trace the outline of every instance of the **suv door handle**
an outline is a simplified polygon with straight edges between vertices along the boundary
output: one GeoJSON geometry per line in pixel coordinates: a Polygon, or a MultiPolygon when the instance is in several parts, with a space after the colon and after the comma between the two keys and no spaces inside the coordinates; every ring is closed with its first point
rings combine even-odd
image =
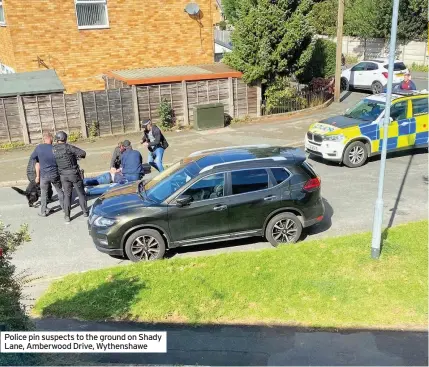
{"type": "Polygon", "coordinates": [[[212,209],[215,211],[221,211],[227,209],[227,206],[225,205],[217,205],[212,209]]]}
{"type": "Polygon", "coordinates": [[[270,201],[276,199],[276,196],[272,195],[266,197],[265,196],[264,201],[270,201]]]}

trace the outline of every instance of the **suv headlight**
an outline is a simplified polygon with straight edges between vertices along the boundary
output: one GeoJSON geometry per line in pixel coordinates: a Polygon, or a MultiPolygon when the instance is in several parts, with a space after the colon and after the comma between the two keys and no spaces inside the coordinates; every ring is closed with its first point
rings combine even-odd
{"type": "Polygon", "coordinates": [[[323,140],[326,141],[333,141],[338,142],[344,140],[344,135],[340,134],[336,135],[328,135],[323,137],[323,140]]]}
{"type": "Polygon", "coordinates": [[[99,227],[108,227],[112,226],[116,222],[115,220],[103,217],[99,217],[94,221],[93,225],[99,227]]]}

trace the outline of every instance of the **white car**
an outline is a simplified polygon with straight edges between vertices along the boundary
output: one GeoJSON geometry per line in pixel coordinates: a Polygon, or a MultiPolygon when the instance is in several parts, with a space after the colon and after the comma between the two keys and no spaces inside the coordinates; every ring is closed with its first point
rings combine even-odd
{"type": "MultiPolygon", "coordinates": [[[[388,60],[373,59],[375,60],[370,60],[362,61],[352,67],[342,71],[341,78],[341,90],[349,90],[349,88],[358,89],[371,90],[373,94],[377,94],[382,93],[387,84],[388,78],[388,60]]],[[[402,82],[404,74],[409,71],[406,66],[402,61],[396,60],[394,63],[393,85],[402,82]]]]}

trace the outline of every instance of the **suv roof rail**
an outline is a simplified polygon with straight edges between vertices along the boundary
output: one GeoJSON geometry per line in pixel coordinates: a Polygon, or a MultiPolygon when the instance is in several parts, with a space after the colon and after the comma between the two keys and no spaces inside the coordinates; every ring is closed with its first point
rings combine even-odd
{"type": "Polygon", "coordinates": [[[251,145],[233,146],[229,146],[217,148],[208,149],[204,150],[196,151],[190,154],[189,157],[192,157],[200,155],[204,153],[211,152],[226,150],[230,149],[249,148],[268,148],[272,146],[268,144],[254,144],[256,145],[251,145]]]}
{"type": "Polygon", "coordinates": [[[232,161],[221,163],[211,165],[207,166],[200,170],[200,173],[206,172],[220,166],[222,166],[237,163],[247,162],[254,161],[261,161],[265,160],[280,161],[284,161],[289,159],[283,156],[272,156],[274,157],[258,158],[232,161]]]}
{"type": "Polygon", "coordinates": [[[392,94],[394,94],[402,96],[410,96],[424,94],[428,94],[428,90],[425,89],[421,90],[409,90],[393,89],[392,94]]]}

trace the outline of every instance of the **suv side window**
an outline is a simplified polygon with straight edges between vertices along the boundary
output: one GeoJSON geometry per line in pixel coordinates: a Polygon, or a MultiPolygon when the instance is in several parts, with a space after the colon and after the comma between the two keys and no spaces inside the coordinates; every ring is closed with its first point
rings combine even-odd
{"type": "Polygon", "coordinates": [[[285,181],[285,180],[289,178],[290,175],[289,174],[284,168],[271,168],[271,172],[272,172],[275,179],[276,186],[277,185],[278,185],[285,181]]]}
{"type": "Polygon", "coordinates": [[[247,193],[267,189],[269,185],[269,177],[267,171],[264,169],[253,169],[249,170],[231,171],[232,189],[232,195],[247,193]]]}
{"type": "Polygon", "coordinates": [[[407,118],[407,113],[408,101],[402,101],[392,105],[391,110],[390,117],[394,120],[392,121],[397,121],[402,120],[407,118]]]}
{"type": "Polygon", "coordinates": [[[428,114],[428,99],[426,98],[423,98],[419,99],[414,99],[412,100],[413,112],[413,116],[423,115],[424,114],[428,114]]]}
{"type": "Polygon", "coordinates": [[[192,197],[194,202],[222,197],[224,196],[224,187],[225,179],[224,173],[218,173],[203,178],[198,181],[186,190],[182,195],[188,195],[192,197]]]}
{"type": "Polygon", "coordinates": [[[366,69],[367,71],[378,70],[378,65],[374,63],[368,62],[366,64],[366,69]]]}
{"type": "Polygon", "coordinates": [[[364,71],[365,69],[365,63],[362,62],[354,66],[351,70],[352,72],[357,71],[364,71]]]}

